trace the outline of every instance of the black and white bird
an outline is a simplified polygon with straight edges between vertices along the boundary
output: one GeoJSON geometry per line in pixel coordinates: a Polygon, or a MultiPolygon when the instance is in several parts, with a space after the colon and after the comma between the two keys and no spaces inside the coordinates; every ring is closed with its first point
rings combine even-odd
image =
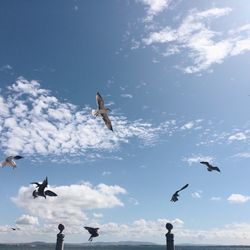
{"type": "Polygon", "coordinates": [[[23,156],[17,155],[15,156],[10,156],[6,157],[6,158],[2,163],[1,161],[1,165],[2,167],[9,166],[14,168],[12,169],[16,168],[16,164],[15,160],[18,160],[24,158],[23,156]]]}
{"type": "Polygon", "coordinates": [[[33,182],[30,184],[35,184],[37,189],[34,190],[32,194],[34,199],[38,197],[39,196],[41,196],[45,198],[46,200],[46,196],[56,196],[58,195],[50,190],[46,190],[45,192],[45,189],[48,185],[48,179],[46,176],[46,178],[41,184],[37,182],[33,182]]]}
{"type": "Polygon", "coordinates": [[[100,236],[99,235],[97,231],[99,230],[99,228],[87,227],[85,226],[84,228],[90,233],[90,237],[89,237],[88,241],[92,241],[94,237],[100,236]]]}
{"type": "Polygon", "coordinates": [[[92,114],[95,116],[101,115],[103,120],[105,123],[105,124],[109,130],[113,131],[112,125],[110,120],[108,116],[108,111],[109,113],[110,109],[105,107],[104,105],[104,101],[99,92],[97,92],[96,96],[96,100],[98,108],[97,110],[92,110],[92,114]]]}
{"type": "Polygon", "coordinates": [[[209,162],[205,161],[201,161],[200,163],[206,166],[208,171],[210,171],[210,172],[214,170],[215,171],[221,172],[220,169],[216,166],[211,165],[209,162]]]}
{"type": "Polygon", "coordinates": [[[188,187],[189,184],[187,184],[180,189],[175,192],[172,196],[171,201],[174,202],[178,201],[179,194],[178,193],[184,189],[188,187]]]}

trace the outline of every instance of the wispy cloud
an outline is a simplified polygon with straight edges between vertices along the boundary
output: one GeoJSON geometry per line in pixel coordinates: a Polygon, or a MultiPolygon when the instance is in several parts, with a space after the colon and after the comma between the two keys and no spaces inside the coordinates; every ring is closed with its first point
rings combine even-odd
{"type": "Polygon", "coordinates": [[[197,192],[193,192],[191,195],[192,197],[198,199],[202,198],[202,191],[195,191],[197,192]]]}
{"type": "Polygon", "coordinates": [[[148,46],[150,45],[165,44],[166,47],[162,55],[167,56],[173,55],[178,53],[182,53],[192,60],[192,65],[186,66],[177,66],[186,73],[196,73],[210,68],[214,64],[220,64],[228,57],[234,56],[245,53],[250,50],[250,25],[248,24],[238,28],[236,30],[224,31],[220,31],[212,30],[210,26],[211,21],[217,18],[229,15],[232,9],[228,7],[223,8],[213,8],[203,11],[199,11],[195,9],[189,11],[188,15],[180,23],[179,27],[175,28],[168,26],[159,30],[154,29],[153,31],[143,38],[142,43],[148,46]]]}
{"type": "Polygon", "coordinates": [[[147,15],[145,19],[146,22],[152,21],[153,18],[160,13],[170,5],[171,0],[139,0],[139,2],[140,2],[146,6],[147,11],[147,15]]]}
{"type": "Polygon", "coordinates": [[[126,98],[131,98],[129,99],[133,98],[133,95],[131,94],[121,94],[121,97],[126,98]]]}
{"type": "Polygon", "coordinates": [[[187,162],[190,166],[191,165],[195,163],[199,163],[201,161],[206,161],[210,162],[215,158],[211,156],[195,155],[191,155],[193,156],[183,158],[183,161],[187,162]]]}
{"type": "Polygon", "coordinates": [[[211,197],[211,199],[209,200],[214,201],[221,201],[221,197],[211,197]]]}
{"type": "Polygon", "coordinates": [[[37,225],[39,224],[38,219],[38,218],[33,216],[27,215],[22,215],[21,217],[16,220],[16,224],[23,225],[37,225]]]}
{"type": "Polygon", "coordinates": [[[228,198],[227,200],[231,203],[237,203],[239,204],[244,203],[250,200],[250,196],[245,196],[241,194],[231,194],[228,198]]]}
{"type": "Polygon", "coordinates": [[[50,90],[41,88],[40,83],[34,80],[29,81],[20,76],[15,83],[8,87],[8,91],[0,96],[0,136],[0,141],[3,149],[6,154],[11,154],[22,153],[28,155],[50,155],[51,157],[62,156],[74,156],[85,155],[87,158],[97,152],[100,156],[102,151],[106,151],[110,152],[119,148],[122,143],[128,143],[131,138],[136,138],[142,141],[146,145],[153,145],[157,140],[158,135],[166,132],[171,124],[166,122],[156,126],[142,120],[130,121],[125,116],[110,115],[114,129],[114,133],[107,130],[101,119],[96,118],[91,115],[91,111],[89,107],[82,108],[68,102],[60,101],[57,97],[53,96],[50,90]]]}

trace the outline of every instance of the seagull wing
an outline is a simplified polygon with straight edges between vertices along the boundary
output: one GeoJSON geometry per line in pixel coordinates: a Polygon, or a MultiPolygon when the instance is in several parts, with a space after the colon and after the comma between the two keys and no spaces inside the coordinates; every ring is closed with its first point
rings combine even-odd
{"type": "Polygon", "coordinates": [[[103,116],[102,117],[104,121],[106,126],[107,126],[109,130],[113,131],[112,125],[110,120],[107,114],[105,113],[101,115],[103,116]]]}
{"type": "Polygon", "coordinates": [[[212,166],[211,169],[216,171],[221,172],[219,168],[215,166],[212,166]]]}
{"type": "Polygon", "coordinates": [[[211,167],[210,166],[209,162],[203,161],[200,162],[200,163],[207,166],[207,167],[211,167]]]}
{"type": "Polygon", "coordinates": [[[58,195],[50,190],[46,190],[45,193],[45,195],[50,196],[56,196],[58,195]]]}
{"type": "Polygon", "coordinates": [[[182,190],[188,187],[189,184],[187,184],[184,186],[175,193],[177,193],[182,190]]]}
{"type": "Polygon", "coordinates": [[[44,188],[47,187],[48,183],[48,178],[46,177],[42,184],[41,184],[44,188]]]}
{"type": "Polygon", "coordinates": [[[97,92],[96,97],[96,101],[99,109],[104,109],[104,101],[99,92],[97,92]]]}
{"type": "Polygon", "coordinates": [[[96,234],[96,233],[99,228],[85,227],[83,227],[87,230],[89,230],[87,231],[91,234],[96,234]]]}
{"type": "Polygon", "coordinates": [[[17,156],[12,157],[17,160],[24,158],[25,157],[21,156],[17,155],[17,156]]]}

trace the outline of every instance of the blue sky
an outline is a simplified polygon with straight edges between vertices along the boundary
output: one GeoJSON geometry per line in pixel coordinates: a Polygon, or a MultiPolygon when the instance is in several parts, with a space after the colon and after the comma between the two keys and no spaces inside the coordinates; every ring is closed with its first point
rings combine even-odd
{"type": "Polygon", "coordinates": [[[100,226],[100,236],[96,241],[141,240],[165,244],[165,222],[173,222],[176,243],[187,243],[250,244],[249,192],[247,188],[249,184],[250,133],[249,112],[250,99],[249,75],[250,27],[249,13],[250,7],[247,0],[221,1],[144,0],[130,1],[90,1],[2,1],[0,23],[1,40],[0,53],[0,142],[2,159],[11,154],[19,154],[24,156],[14,171],[7,167],[1,169],[0,178],[1,212],[0,242],[55,241],[58,223],[65,224],[66,242],[87,242],[88,236],[83,226],[100,226]],[[108,131],[100,117],[94,118],[90,112],[96,108],[95,95],[98,90],[111,110],[110,117],[115,132],[108,131]],[[42,181],[47,175],[51,187],[59,196],[32,200],[32,181],[42,181]],[[210,172],[198,163],[205,159],[220,167],[222,173],[210,172]],[[186,183],[190,186],[181,193],[179,202],[170,203],[171,195],[186,183]],[[20,231],[11,231],[12,226],[19,227],[20,231]]]}

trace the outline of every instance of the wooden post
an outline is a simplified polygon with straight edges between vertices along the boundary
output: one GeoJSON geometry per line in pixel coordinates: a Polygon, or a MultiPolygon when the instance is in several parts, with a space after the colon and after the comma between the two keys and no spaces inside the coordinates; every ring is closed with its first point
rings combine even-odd
{"type": "Polygon", "coordinates": [[[166,235],[165,234],[166,238],[166,250],[173,250],[175,249],[174,244],[174,234],[171,233],[172,228],[173,230],[173,225],[171,223],[167,223],[166,226],[166,228],[168,231],[166,235]]]}
{"type": "Polygon", "coordinates": [[[58,226],[59,231],[60,231],[57,235],[56,249],[54,250],[63,250],[64,248],[64,238],[65,236],[62,232],[64,229],[65,228],[64,225],[60,224],[58,226]]]}

